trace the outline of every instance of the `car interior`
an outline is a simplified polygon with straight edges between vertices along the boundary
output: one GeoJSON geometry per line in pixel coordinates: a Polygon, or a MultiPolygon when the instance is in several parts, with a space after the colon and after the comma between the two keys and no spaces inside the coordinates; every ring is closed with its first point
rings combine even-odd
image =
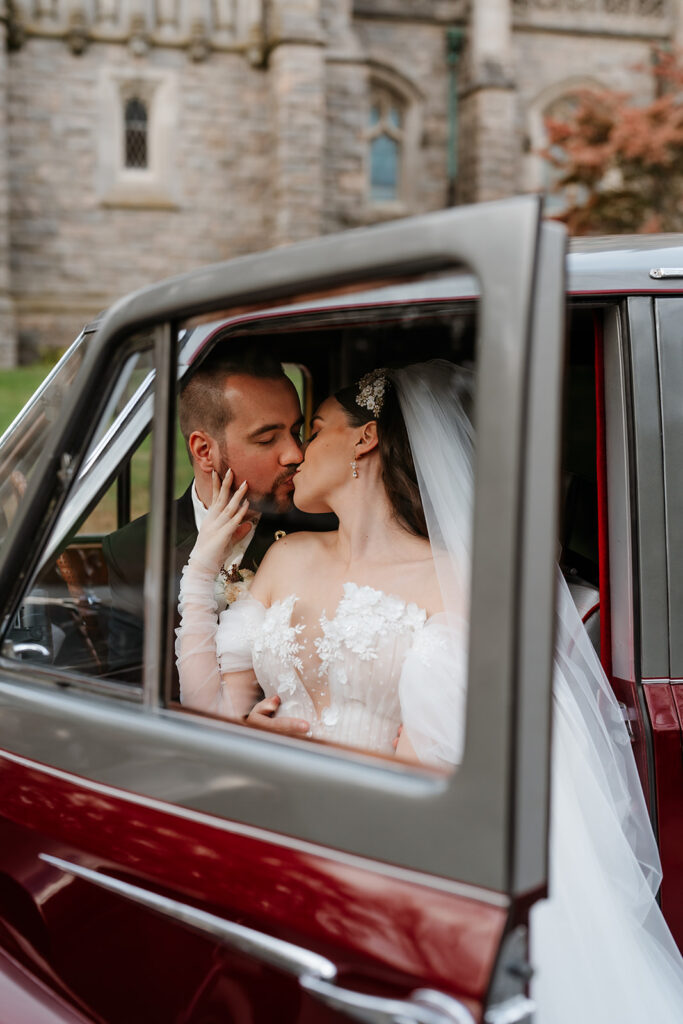
{"type": "MultiPolygon", "coordinates": [[[[117,441],[122,423],[131,422],[131,411],[148,402],[153,380],[149,363],[143,359],[98,433],[97,445],[91,446],[90,461],[99,451],[120,449],[115,470],[90,497],[77,522],[72,522],[53,548],[53,555],[45,561],[17,615],[10,637],[16,656],[57,677],[59,684],[93,688],[127,699],[141,699],[143,622],[134,623],[140,639],[128,653],[113,641],[116,624],[131,618],[127,607],[113,607],[102,539],[148,510],[150,501],[151,405],[133,445],[117,441]]],[[[305,415],[304,441],[313,409],[328,395],[379,366],[401,365],[433,358],[445,358],[470,369],[476,366],[477,299],[429,300],[279,311],[275,314],[214,320],[209,326],[187,328],[184,351],[191,350],[193,331],[205,338],[184,374],[218,347],[261,346],[280,359],[297,388],[305,415]]],[[[559,562],[596,648],[600,645],[596,386],[596,310],[578,306],[569,315],[559,562]]],[[[180,432],[176,436],[176,498],[184,492],[193,476],[180,432]]],[[[293,509],[287,516],[286,530],[334,528],[333,516],[310,517],[293,509]]],[[[176,683],[169,694],[173,705],[178,697],[176,683]]]]}

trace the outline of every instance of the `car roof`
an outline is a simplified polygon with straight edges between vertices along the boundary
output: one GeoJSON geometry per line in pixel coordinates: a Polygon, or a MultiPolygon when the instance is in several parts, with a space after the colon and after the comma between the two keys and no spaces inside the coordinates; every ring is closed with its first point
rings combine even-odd
{"type": "MultiPolygon", "coordinates": [[[[664,234],[593,236],[569,238],[567,264],[567,291],[570,295],[585,296],[632,294],[683,293],[683,234],[664,234]]],[[[409,300],[475,297],[478,293],[477,281],[467,272],[462,270],[455,275],[445,274],[434,280],[415,283],[407,288],[399,283],[391,287],[368,288],[364,295],[352,292],[348,296],[298,302],[279,308],[276,301],[269,313],[306,309],[352,306],[356,302],[397,302],[409,300]]],[[[178,288],[195,280],[202,283],[209,269],[221,270],[239,262],[248,264],[249,256],[210,268],[198,268],[148,287],[129,297],[134,299],[143,293],[178,288]]],[[[83,334],[96,333],[109,311],[104,311],[83,328],[83,334]]],[[[128,299],[124,299],[117,306],[125,306],[128,299]]]]}
{"type": "Polygon", "coordinates": [[[568,291],[573,294],[625,294],[670,292],[683,293],[683,234],[659,234],[655,235],[624,235],[574,238],[570,239],[567,267],[568,271],[568,291]]]}

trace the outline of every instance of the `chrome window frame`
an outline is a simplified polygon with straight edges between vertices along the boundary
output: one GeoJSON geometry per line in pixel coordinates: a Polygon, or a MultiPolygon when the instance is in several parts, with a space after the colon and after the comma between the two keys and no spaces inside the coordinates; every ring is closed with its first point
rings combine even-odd
{"type": "Polygon", "coordinates": [[[683,337],[681,333],[683,318],[683,296],[658,297],[655,302],[655,316],[660,372],[665,515],[665,541],[667,572],[666,577],[668,597],[668,641],[669,661],[667,678],[676,685],[683,684],[683,583],[681,568],[683,561],[683,404],[681,398],[683,394],[683,337]]]}

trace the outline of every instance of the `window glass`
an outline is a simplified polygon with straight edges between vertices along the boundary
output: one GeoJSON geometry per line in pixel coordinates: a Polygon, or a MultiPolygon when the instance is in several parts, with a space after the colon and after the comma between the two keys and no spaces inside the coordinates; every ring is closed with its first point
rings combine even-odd
{"type": "Polygon", "coordinates": [[[391,124],[398,128],[401,126],[402,121],[401,110],[397,107],[391,107],[388,114],[388,117],[391,124]]]}
{"type": "Polygon", "coordinates": [[[23,499],[36,467],[60,416],[71,386],[82,363],[93,334],[84,332],[54,368],[26,406],[0,439],[0,550],[4,543],[10,526],[23,503],[23,499]]]}
{"type": "MultiPolygon", "coordinates": [[[[452,735],[451,759],[428,753],[417,723],[423,708],[406,709],[425,673],[435,680],[451,659],[427,665],[415,652],[444,650],[452,640],[424,522],[420,494],[408,445],[391,438],[382,450],[389,484],[383,485],[377,446],[356,453],[355,445],[363,424],[351,426],[353,415],[333,396],[341,390],[347,402],[364,389],[368,424],[382,396],[384,377],[358,384],[371,371],[443,359],[437,374],[458,380],[458,408],[469,424],[474,394],[476,300],[466,300],[460,305],[434,300],[420,304],[379,304],[301,314],[245,324],[204,326],[209,341],[180,384],[180,417],[190,438],[196,486],[204,503],[211,501],[211,469],[248,482],[250,532],[226,544],[217,558],[197,544],[197,504],[181,497],[176,504],[176,594],[182,590],[182,614],[173,606],[174,627],[183,623],[177,649],[179,671],[170,690],[173,706],[229,720],[292,736],[335,750],[339,747],[430,767],[453,768],[462,734],[465,669],[461,659],[454,673],[461,687],[453,691],[450,712],[459,722],[452,735]],[[363,515],[377,540],[359,558],[339,559],[339,520],[356,484],[369,501],[363,515]],[[306,420],[306,461],[300,442],[300,425],[306,420]],[[215,446],[210,454],[203,436],[214,432],[215,446]],[[368,490],[368,473],[372,473],[375,484],[368,490]],[[410,716],[410,734],[403,713],[410,716]]],[[[467,603],[469,548],[466,565],[459,563],[460,611],[467,603]]],[[[445,584],[452,602],[454,570],[447,571],[445,584]]]]}
{"type": "MultiPolygon", "coordinates": [[[[585,202],[587,198],[586,187],[578,183],[572,183],[561,187],[560,185],[564,172],[565,153],[561,145],[547,146],[548,155],[544,157],[542,167],[545,216],[559,216],[571,206],[585,202]]],[[[568,93],[556,99],[546,107],[543,113],[544,123],[550,120],[562,122],[571,117],[579,103],[577,94],[568,93]]]]}
{"type": "Polygon", "coordinates": [[[73,518],[60,519],[59,536],[51,538],[50,549],[32,587],[24,599],[6,641],[4,653],[75,682],[86,676],[90,685],[116,683],[131,694],[141,687],[144,625],[143,587],[146,555],[146,518],[142,514],[148,509],[152,438],[149,432],[153,405],[153,377],[150,351],[141,351],[128,358],[117,380],[88,458],[66,510],[75,510],[73,518]],[[120,529],[123,488],[129,496],[125,519],[137,520],[120,529]],[[137,417],[138,425],[133,447],[125,434],[137,417]]]}
{"type": "MultiPolygon", "coordinates": [[[[91,443],[80,476],[85,480],[104,458],[118,462],[116,455],[121,443],[123,430],[135,414],[144,409],[145,431],[151,421],[153,405],[153,384],[154,376],[152,350],[148,349],[128,360],[115,386],[97,431],[91,443]]],[[[129,460],[125,461],[114,483],[81,527],[79,534],[106,534],[149,511],[149,484],[151,453],[151,436],[136,445],[129,460]]]]}
{"type": "Polygon", "coordinates": [[[148,130],[148,116],[146,104],[136,96],[127,100],[125,104],[125,166],[129,168],[144,169],[148,166],[148,140],[147,136],[148,130]]]}
{"type": "Polygon", "coordinates": [[[397,194],[398,178],[398,159],[399,151],[397,142],[384,134],[371,142],[371,197],[376,200],[390,200],[395,198],[397,194]]]}
{"type": "Polygon", "coordinates": [[[375,92],[370,110],[368,134],[369,154],[369,187],[370,199],[375,202],[385,202],[399,199],[401,187],[401,162],[404,143],[402,106],[397,99],[389,90],[377,88],[375,92]]]}

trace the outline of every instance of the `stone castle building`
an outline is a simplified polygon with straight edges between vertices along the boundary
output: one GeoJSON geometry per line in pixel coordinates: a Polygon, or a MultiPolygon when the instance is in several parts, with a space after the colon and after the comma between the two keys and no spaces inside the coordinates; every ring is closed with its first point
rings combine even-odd
{"type": "Polygon", "coordinates": [[[1,0],[4,8],[0,65],[0,365],[29,359],[48,346],[65,347],[86,321],[128,290],[206,263],[348,227],[543,187],[547,172],[537,151],[543,143],[543,117],[585,83],[643,91],[650,87],[644,70],[654,46],[683,44],[683,0],[35,0],[1,0]]]}

